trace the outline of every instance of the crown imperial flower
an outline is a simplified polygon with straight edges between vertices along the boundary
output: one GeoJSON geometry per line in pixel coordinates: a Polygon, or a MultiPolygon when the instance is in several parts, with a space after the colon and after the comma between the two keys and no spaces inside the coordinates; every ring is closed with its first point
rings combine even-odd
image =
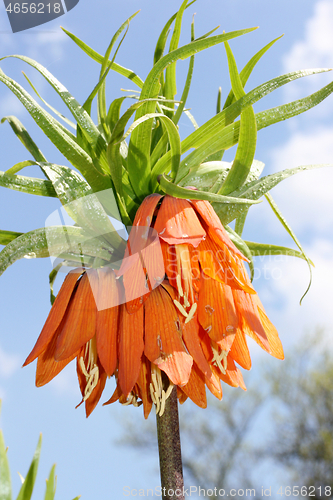
{"type": "Polygon", "coordinates": [[[37,358],[36,386],[43,385],[50,381],[71,361],[76,358],[79,383],[87,415],[94,409],[103,392],[107,376],[115,375],[117,386],[107,405],[118,400],[123,404],[143,405],[145,418],[150,414],[153,403],[161,416],[173,386],[177,386],[178,399],[182,404],[188,397],[200,407],[206,407],[205,385],[218,399],[223,398],[220,380],[234,387],[246,388],[238,365],[249,370],[251,363],[245,335],[250,336],[267,352],[278,358],[283,359],[283,350],[276,330],[267,317],[263,307],[248,277],[244,264],[247,260],[232,242],[209,202],[181,199],[153,194],[145,198],[138,210],[128,240],[123,262],[118,272],[106,267],[99,269],[76,269],[67,275],[38,340],[25,365],[37,358]]]}

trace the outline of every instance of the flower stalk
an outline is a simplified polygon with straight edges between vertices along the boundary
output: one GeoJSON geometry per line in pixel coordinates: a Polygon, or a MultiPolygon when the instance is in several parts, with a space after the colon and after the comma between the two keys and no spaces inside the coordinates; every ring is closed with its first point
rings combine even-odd
{"type": "Polygon", "coordinates": [[[179,500],[184,499],[184,485],[179,425],[179,421],[177,395],[177,388],[174,387],[170,396],[167,400],[165,406],[165,410],[162,416],[157,415],[157,431],[159,452],[160,470],[162,493],[162,498],[166,500],[179,500]]]}

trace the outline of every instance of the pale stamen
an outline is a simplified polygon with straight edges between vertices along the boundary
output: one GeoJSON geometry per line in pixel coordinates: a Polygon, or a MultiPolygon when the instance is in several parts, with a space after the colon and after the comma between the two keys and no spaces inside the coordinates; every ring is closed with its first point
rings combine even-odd
{"type": "Polygon", "coordinates": [[[122,403],[123,406],[127,406],[131,404],[136,407],[139,407],[142,403],[142,401],[138,401],[138,395],[137,395],[132,392],[128,395],[126,402],[122,403]]]}
{"type": "Polygon", "coordinates": [[[163,388],[163,384],[161,372],[159,368],[152,364],[151,367],[151,377],[152,381],[149,386],[151,398],[156,407],[156,414],[162,416],[165,410],[165,405],[166,401],[170,395],[174,385],[170,380],[169,385],[166,392],[163,388]]]}
{"type": "Polygon", "coordinates": [[[184,303],[184,307],[188,308],[188,306],[189,308],[191,304],[190,303],[188,300],[187,296],[185,294],[183,298],[184,303]]]}
{"type": "Polygon", "coordinates": [[[188,314],[182,305],[177,300],[173,300],[173,301],[175,305],[182,314],[187,318],[188,314]]]}
{"type": "Polygon", "coordinates": [[[176,279],[178,291],[180,297],[183,297],[184,295],[184,293],[182,287],[181,281],[181,277],[178,273],[176,279]]]}
{"type": "Polygon", "coordinates": [[[218,349],[217,349],[212,345],[213,356],[212,363],[216,365],[220,370],[223,375],[227,374],[226,373],[227,367],[227,358],[228,352],[224,350],[222,350],[219,354],[218,349]]]}
{"type": "Polygon", "coordinates": [[[191,308],[186,319],[185,318],[185,323],[188,323],[193,317],[196,311],[197,307],[197,303],[194,303],[191,308]]]}
{"type": "Polygon", "coordinates": [[[97,364],[97,354],[96,337],[93,337],[90,341],[86,343],[85,350],[84,358],[81,356],[79,359],[79,365],[86,380],[86,385],[84,389],[83,401],[86,401],[90,396],[98,383],[99,377],[99,368],[97,364]]]}
{"type": "Polygon", "coordinates": [[[182,276],[184,285],[185,286],[184,295],[186,295],[187,299],[189,298],[192,303],[194,302],[192,285],[192,281],[191,262],[189,249],[187,245],[181,244],[180,245],[176,245],[177,267],[178,272],[179,276],[182,276]]]}

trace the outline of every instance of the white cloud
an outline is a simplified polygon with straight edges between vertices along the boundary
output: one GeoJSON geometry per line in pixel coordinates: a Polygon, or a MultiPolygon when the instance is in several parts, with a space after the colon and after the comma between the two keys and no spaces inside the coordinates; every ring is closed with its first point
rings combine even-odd
{"type": "MultiPolygon", "coordinates": [[[[27,56],[37,61],[47,68],[52,74],[52,64],[65,56],[65,44],[69,41],[69,37],[58,27],[53,31],[43,26],[23,32],[14,34],[10,32],[9,22],[5,19],[6,15],[4,9],[0,9],[0,30],[1,50],[0,57],[12,54],[18,54],[27,56]]],[[[26,112],[16,97],[1,84],[1,90],[0,111],[1,117],[8,114],[13,114],[19,117],[26,112]]],[[[37,72],[21,61],[17,61],[13,64],[20,65],[21,69],[28,73],[29,77],[34,73],[32,80],[41,94],[45,93],[45,89],[50,87],[44,78],[37,72]]],[[[2,61],[1,66],[5,73],[11,76],[11,67],[12,61],[2,61]]],[[[24,81],[23,86],[35,97],[33,92],[24,81]]]]}
{"type": "MultiPolygon", "coordinates": [[[[306,22],[305,26],[303,39],[296,42],[288,53],[283,57],[283,66],[284,72],[310,68],[333,68],[333,3],[329,0],[319,0],[314,5],[314,9],[313,16],[306,22]]],[[[284,88],[285,95],[288,100],[294,100],[304,96],[317,90],[328,83],[332,80],[332,73],[328,72],[320,76],[312,76],[301,79],[284,88]]],[[[316,108],[315,114],[319,116],[329,115],[333,105],[332,98],[327,103],[316,108]]]]}
{"type": "Polygon", "coordinates": [[[315,3],[313,17],[308,20],[305,27],[304,39],[296,43],[288,54],[283,58],[284,66],[287,71],[292,71],[296,67],[300,68],[313,67],[333,67],[333,32],[332,28],[333,20],[333,3],[329,0],[321,0],[315,3]]]}
{"type": "MultiPolygon", "coordinates": [[[[332,195],[333,177],[333,166],[300,173],[289,179],[282,182],[272,193],[291,226],[296,231],[317,232],[327,232],[328,236],[332,238],[333,216],[333,199],[332,195]]],[[[322,127],[308,132],[298,132],[292,135],[289,140],[284,146],[272,151],[272,164],[275,172],[288,168],[292,168],[303,165],[320,164],[333,164],[333,128],[326,128],[322,127]]]]}
{"type": "Polygon", "coordinates": [[[288,340],[307,331],[313,331],[318,327],[322,326],[327,328],[327,332],[331,337],[333,334],[333,328],[332,288],[333,276],[332,256],[333,254],[333,242],[329,242],[324,239],[316,239],[307,250],[311,256],[316,266],[313,270],[313,280],[312,285],[308,294],[304,299],[302,306],[299,306],[299,300],[305,290],[308,278],[308,274],[304,263],[291,258],[285,261],[281,267],[281,279],[272,280],[270,284],[271,286],[271,293],[270,310],[275,309],[276,313],[278,308],[277,304],[283,300],[283,309],[279,313],[279,320],[282,335],[288,340]],[[275,298],[275,308],[273,296],[275,298]]]}
{"type": "Polygon", "coordinates": [[[6,352],[0,347],[0,376],[5,377],[10,377],[20,366],[20,357],[17,355],[6,352]]]}

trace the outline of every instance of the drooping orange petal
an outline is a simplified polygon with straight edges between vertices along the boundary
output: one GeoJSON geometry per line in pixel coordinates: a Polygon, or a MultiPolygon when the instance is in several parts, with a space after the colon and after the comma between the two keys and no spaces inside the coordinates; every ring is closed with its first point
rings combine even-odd
{"type": "Polygon", "coordinates": [[[126,398],[133,388],[139,376],[141,365],[141,359],[144,347],[143,334],[144,329],[143,318],[143,307],[131,314],[128,313],[125,305],[121,305],[119,336],[119,384],[124,395],[126,398]]]}
{"type": "Polygon", "coordinates": [[[188,382],[191,370],[193,360],[191,356],[187,353],[181,337],[181,327],[176,308],[168,293],[161,286],[152,291],[148,299],[145,304],[145,354],[148,359],[155,364],[168,375],[169,379],[176,385],[182,386],[188,382]]]}
{"type": "Polygon", "coordinates": [[[166,274],[170,283],[173,287],[177,289],[177,283],[176,278],[178,273],[177,262],[177,256],[175,246],[167,244],[164,240],[160,240],[163,257],[165,269],[166,274]]]}
{"type": "Polygon", "coordinates": [[[162,196],[162,195],[155,193],[146,197],[141,204],[136,213],[134,221],[132,226],[151,226],[152,220],[156,207],[162,196]]]}
{"type": "Polygon", "coordinates": [[[197,367],[195,363],[193,365],[188,383],[182,387],[182,391],[198,406],[202,408],[207,408],[207,403],[205,387],[204,377],[200,370],[197,367]]]}
{"type": "Polygon", "coordinates": [[[234,301],[241,321],[241,330],[255,340],[265,351],[270,352],[270,345],[265,331],[262,325],[256,303],[253,295],[248,294],[240,290],[233,290],[234,301]]]}
{"type": "Polygon", "coordinates": [[[176,351],[168,357],[162,355],[156,360],[156,364],[160,370],[165,372],[168,377],[173,383],[178,385],[182,387],[189,379],[191,371],[193,360],[191,356],[185,352],[176,351]]]}
{"type": "Polygon", "coordinates": [[[206,235],[206,232],[203,228],[192,206],[187,200],[175,198],[169,196],[165,196],[159,209],[154,228],[158,233],[160,238],[161,238],[169,244],[191,243],[196,248],[206,235]]]}
{"type": "Polygon", "coordinates": [[[128,312],[132,313],[139,309],[147,298],[150,289],[155,287],[159,277],[163,280],[164,274],[164,268],[162,255],[158,236],[155,230],[150,228],[155,210],[158,203],[162,196],[157,194],[153,194],[145,198],[137,211],[132,228],[130,232],[123,260],[117,275],[122,276],[126,294],[126,300],[128,312]],[[151,283],[147,283],[147,273],[151,283]],[[143,253],[146,253],[147,260],[145,259],[143,253]]]}
{"type": "Polygon", "coordinates": [[[154,234],[150,240],[148,245],[143,249],[141,253],[144,267],[146,271],[150,289],[154,289],[163,281],[165,274],[165,269],[163,257],[160,241],[156,233],[156,239],[154,234]]]}
{"type": "Polygon", "coordinates": [[[98,278],[97,271],[93,269],[89,269],[82,277],[75,292],[69,306],[64,325],[58,337],[55,355],[55,359],[59,361],[63,360],[70,356],[94,337],[96,330],[96,317],[97,311],[96,304],[92,289],[97,290],[98,286],[98,278]]]}
{"type": "Polygon", "coordinates": [[[218,216],[209,202],[204,200],[191,200],[191,204],[195,207],[196,210],[200,215],[206,224],[208,229],[209,235],[220,245],[226,245],[231,251],[233,253],[237,255],[242,259],[248,262],[248,260],[239,250],[234,244],[229,237],[227,232],[221,222],[218,216]]]}
{"type": "Polygon", "coordinates": [[[100,399],[106,383],[107,376],[101,366],[101,372],[96,386],[93,390],[91,394],[85,403],[86,417],[90,417],[89,416],[94,409],[98,403],[100,399]]]}
{"type": "Polygon", "coordinates": [[[267,336],[270,348],[270,354],[275,357],[282,360],[284,359],[284,354],[282,344],[279,338],[278,333],[276,329],[269,319],[265,313],[264,309],[258,306],[258,310],[261,321],[267,336]]]}
{"type": "Polygon", "coordinates": [[[118,356],[117,354],[118,342],[118,328],[119,312],[121,301],[120,283],[116,279],[114,271],[106,267],[98,270],[98,275],[99,279],[98,286],[96,326],[96,340],[98,357],[107,375],[112,376],[116,368],[118,356]]]}
{"type": "Polygon", "coordinates": [[[199,263],[199,253],[197,248],[195,249],[191,246],[189,245],[188,247],[190,255],[191,269],[192,278],[191,283],[192,281],[193,292],[198,293],[200,289],[200,285],[201,273],[199,263]]]}
{"type": "Polygon", "coordinates": [[[48,344],[52,339],[64,316],[73,293],[78,279],[84,270],[80,268],[69,272],[66,277],[52,307],[41,333],[33,349],[23,364],[25,366],[30,363],[40,355],[47,348],[48,344]]]}
{"type": "Polygon", "coordinates": [[[49,382],[57,375],[61,372],[64,367],[76,357],[79,351],[74,353],[69,357],[62,361],[56,361],[54,358],[56,348],[57,338],[57,332],[53,335],[53,339],[49,342],[47,348],[39,356],[37,361],[36,378],[36,386],[41,387],[49,382]]]}
{"type": "Polygon", "coordinates": [[[154,213],[157,205],[162,196],[156,193],[146,197],[138,209],[130,232],[122,264],[118,272],[119,276],[123,274],[127,267],[127,257],[128,257],[137,253],[147,246],[147,239],[152,236],[153,232],[156,236],[156,231],[149,229],[152,223],[154,213]]]}
{"type": "Polygon", "coordinates": [[[233,387],[240,387],[244,390],[246,391],[247,390],[244,382],[242,374],[238,367],[235,365],[234,361],[231,356],[230,354],[227,359],[227,366],[226,375],[222,374],[219,370],[219,375],[222,381],[233,387]]]}
{"type": "Polygon", "coordinates": [[[218,281],[227,284],[231,287],[236,289],[240,289],[249,293],[256,293],[248,279],[245,278],[242,263],[238,258],[233,256],[229,249],[225,246],[221,248],[209,237],[208,237],[201,242],[198,248],[200,264],[202,269],[205,274],[218,281]]]}
{"type": "Polygon", "coordinates": [[[199,335],[199,328],[200,328],[197,317],[196,313],[193,318],[187,324],[182,320],[182,325],[183,339],[185,343],[189,353],[192,357],[198,368],[203,373],[208,388],[214,395],[220,399],[222,398],[222,392],[221,385],[219,381],[213,374],[211,370],[208,362],[204,355],[201,345],[199,335]]]}
{"type": "Polygon", "coordinates": [[[111,404],[119,400],[119,399],[122,395],[122,393],[118,380],[118,382],[113,394],[109,400],[104,403],[103,402],[103,406],[111,404]]]}
{"type": "Polygon", "coordinates": [[[151,366],[149,361],[143,354],[142,358],[142,362],[138,380],[137,385],[139,386],[141,399],[142,399],[144,410],[144,416],[146,420],[150,413],[153,403],[151,399],[150,393],[150,389],[149,389],[151,381],[151,366]]]}
{"type": "MultiPolygon", "coordinates": [[[[102,366],[97,359],[98,373],[99,373],[98,380],[96,385],[87,399],[86,398],[85,405],[86,417],[88,417],[94,409],[98,403],[100,399],[106,383],[107,376],[102,366]]],[[[87,381],[86,377],[82,371],[79,361],[80,358],[85,358],[85,347],[82,347],[79,352],[77,358],[77,374],[82,397],[84,397],[85,389],[87,385],[87,381]]],[[[78,407],[83,403],[83,399],[80,404],[76,406],[78,407]]]]}
{"type": "Polygon", "coordinates": [[[234,302],[231,288],[229,286],[214,280],[203,274],[202,277],[199,296],[198,311],[198,319],[200,324],[206,331],[212,340],[218,343],[222,350],[229,351],[234,340],[239,321],[234,302]]]}
{"type": "Polygon", "coordinates": [[[178,386],[177,389],[177,396],[179,403],[180,404],[184,404],[188,397],[178,386]]]}
{"type": "Polygon", "coordinates": [[[247,391],[247,389],[245,385],[242,373],[238,367],[236,366],[237,373],[238,377],[239,387],[240,387],[245,391],[247,391]]]}
{"type": "Polygon", "coordinates": [[[147,299],[149,295],[149,285],[146,277],[146,273],[143,264],[142,257],[138,252],[125,259],[128,261],[127,265],[131,264],[123,275],[123,282],[125,290],[127,312],[132,313],[137,311],[147,299]]]}
{"type": "Polygon", "coordinates": [[[245,334],[238,328],[237,331],[236,336],[232,344],[230,352],[231,357],[243,368],[249,370],[251,367],[251,360],[249,351],[246,340],[245,334]]]}

